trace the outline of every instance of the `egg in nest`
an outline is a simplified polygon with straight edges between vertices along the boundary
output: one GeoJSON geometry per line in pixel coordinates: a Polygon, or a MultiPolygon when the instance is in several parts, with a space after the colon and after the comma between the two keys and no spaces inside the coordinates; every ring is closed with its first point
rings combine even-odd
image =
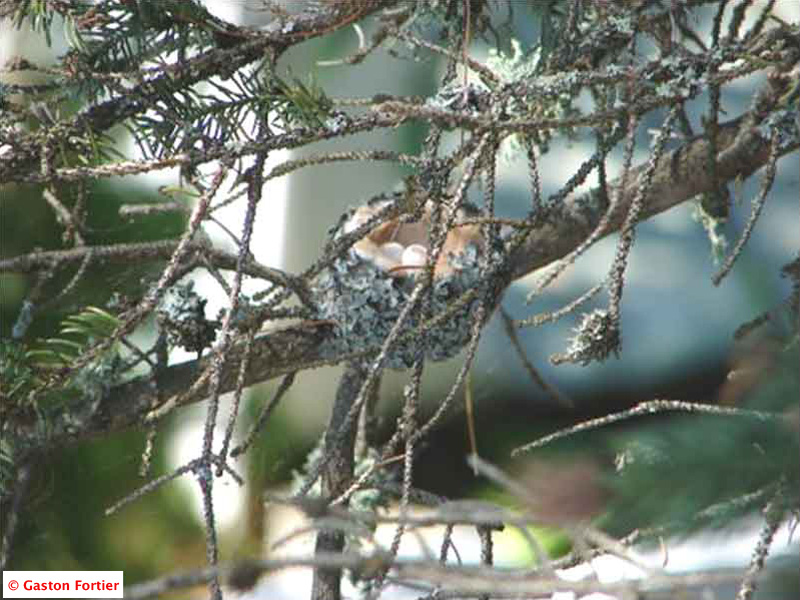
{"type": "MultiPolygon", "coordinates": [[[[404,223],[395,218],[376,226],[340,256],[317,278],[315,292],[320,318],[333,323],[335,351],[350,353],[381,345],[385,340],[414,288],[417,278],[428,264],[430,248],[431,206],[427,205],[418,221],[404,223]]],[[[477,285],[481,277],[484,242],[479,226],[474,223],[451,227],[434,268],[428,318],[442,314],[460,296],[477,285]]],[[[472,326],[470,316],[475,299],[462,306],[445,320],[425,332],[397,344],[388,356],[387,366],[396,370],[412,366],[417,347],[420,343],[427,359],[435,361],[445,360],[457,354],[470,338],[472,326]]],[[[389,204],[384,201],[360,207],[349,212],[332,232],[333,238],[337,239],[358,229],[389,204]]],[[[405,331],[412,331],[424,321],[419,310],[412,313],[406,321],[405,331]]],[[[456,223],[462,221],[476,210],[471,207],[457,210],[456,223]]]]}

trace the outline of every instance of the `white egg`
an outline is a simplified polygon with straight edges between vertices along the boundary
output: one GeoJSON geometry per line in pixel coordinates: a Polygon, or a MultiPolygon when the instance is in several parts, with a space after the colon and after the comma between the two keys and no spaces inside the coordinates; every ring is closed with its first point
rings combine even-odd
{"type": "Polygon", "coordinates": [[[380,246],[380,250],[384,257],[398,264],[398,265],[402,262],[403,254],[405,249],[404,246],[396,242],[388,242],[380,246]]]}
{"type": "Polygon", "coordinates": [[[353,249],[358,256],[363,260],[371,263],[379,269],[383,271],[389,271],[401,266],[402,246],[392,242],[379,246],[367,238],[365,238],[354,244],[353,249]]]}
{"type": "MultiPolygon", "coordinates": [[[[400,266],[400,262],[402,254],[402,245],[393,242],[389,242],[382,245],[378,246],[370,241],[371,247],[370,256],[365,257],[377,267],[384,271],[390,271],[400,266]]],[[[364,245],[363,241],[358,245],[364,245]]]]}
{"type": "Polygon", "coordinates": [[[404,267],[424,267],[427,261],[427,249],[423,246],[419,244],[411,244],[403,250],[402,259],[402,263],[404,267]]]}

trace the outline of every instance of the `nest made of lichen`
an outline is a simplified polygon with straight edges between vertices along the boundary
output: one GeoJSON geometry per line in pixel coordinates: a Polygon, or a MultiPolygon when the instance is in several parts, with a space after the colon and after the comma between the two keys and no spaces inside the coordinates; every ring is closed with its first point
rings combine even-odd
{"type": "MultiPolygon", "coordinates": [[[[350,353],[380,346],[389,334],[427,263],[430,245],[431,208],[426,206],[419,221],[409,222],[393,219],[376,226],[342,255],[335,259],[329,269],[318,278],[315,289],[320,318],[331,322],[334,326],[336,350],[350,353]]],[[[454,227],[449,231],[440,254],[434,266],[428,315],[439,315],[450,309],[454,300],[476,285],[480,278],[483,241],[479,225],[470,224],[454,227]]],[[[387,367],[399,369],[410,367],[420,346],[429,360],[440,361],[456,355],[470,339],[470,312],[475,301],[463,305],[443,322],[425,331],[425,335],[398,343],[388,357],[387,367]]],[[[378,203],[351,210],[333,232],[334,239],[350,233],[368,222],[387,203],[378,203]]],[[[420,311],[415,311],[405,323],[410,332],[421,324],[420,311]]],[[[457,217],[460,221],[470,213],[467,209],[460,209],[457,217]]]]}

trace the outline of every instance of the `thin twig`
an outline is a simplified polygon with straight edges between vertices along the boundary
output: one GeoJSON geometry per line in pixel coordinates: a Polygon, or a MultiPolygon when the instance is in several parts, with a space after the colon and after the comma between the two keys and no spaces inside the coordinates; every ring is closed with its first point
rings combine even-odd
{"type": "Polygon", "coordinates": [[[753,556],[737,593],[736,600],[750,600],[755,592],[757,583],[756,578],[762,570],[768,556],[770,547],[783,519],[784,511],[784,481],[777,488],[774,495],[764,507],[762,511],[764,518],[764,524],[759,535],[758,541],[753,551],[753,556]]]}
{"type": "Polygon", "coordinates": [[[570,407],[575,406],[571,399],[545,380],[534,366],[527,356],[526,352],[522,345],[517,332],[517,328],[512,318],[502,306],[500,312],[506,334],[510,341],[512,346],[532,381],[537,385],[542,388],[553,401],[563,406],[570,407]]]}
{"type": "Polygon", "coordinates": [[[659,414],[665,412],[680,412],[752,419],[764,422],[774,421],[780,419],[780,415],[759,411],[694,403],[674,400],[654,400],[641,403],[630,409],[586,421],[543,437],[531,443],[515,448],[510,455],[514,456],[540,448],[553,442],[588,430],[595,429],[617,422],[633,418],[637,416],[659,414]]]}

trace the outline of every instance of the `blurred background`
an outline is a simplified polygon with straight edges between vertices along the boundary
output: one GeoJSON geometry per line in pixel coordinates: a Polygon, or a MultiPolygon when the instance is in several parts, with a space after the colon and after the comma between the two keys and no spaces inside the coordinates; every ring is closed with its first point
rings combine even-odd
{"type": "MultiPolygon", "coordinates": [[[[777,181],[754,235],[732,273],[717,288],[710,282],[719,265],[691,201],[639,226],[622,308],[623,350],[621,357],[587,367],[550,365],[548,357],[566,349],[576,318],[518,332],[526,354],[548,383],[573,402],[570,408],[559,403],[532,381],[496,314],[483,336],[469,385],[475,402],[478,451],[484,458],[538,482],[583,464],[601,478],[642,434],[665,451],[685,452],[653,482],[641,476],[617,485],[603,482],[604,500],[589,510],[616,533],[656,513],[673,519],[721,498],[745,440],[752,444],[753,431],[713,420],[641,419],[569,439],[526,458],[510,460],[510,450],[559,428],[656,397],[786,410],[798,399],[797,343],[791,356],[777,350],[793,333],[789,315],[738,344],[732,335],[742,324],[779,305],[790,293],[791,282],[779,276],[780,268],[797,256],[800,220],[798,159],[795,153],[778,162],[777,181]],[[728,372],[743,365],[757,372],[750,385],[734,385],[728,372]],[[663,489],[673,489],[675,498],[665,498],[663,489]]],[[[196,482],[184,478],[132,504],[110,518],[103,510],[144,481],[137,475],[144,435],[131,432],[113,438],[83,443],[52,458],[36,480],[30,509],[18,534],[14,569],[124,569],[127,583],[205,563],[205,545],[196,482]]],[[[270,543],[299,523],[287,508],[265,506],[261,495],[287,493],[293,476],[325,426],[339,369],[327,368],[303,373],[239,468],[248,481],[242,489],[230,479],[215,487],[224,560],[268,554],[270,543]]],[[[303,169],[270,185],[260,205],[254,253],[260,261],[295,273],[316,259],[327,231],[346,209],[379,192],[394,189],[407,172],[391,163],[354,162],[303,169]]],[[[330,97],[359,97],[382,93],[423,96],[434,92],[443,66],[435,57],[418,58],[399,48],[377,52],[357,66],[332,65],[358,48],[358,33],[352,29],[293,47],[280,64],[303,81],[312,75],[330,97]]],[[[120,205],[156,201],[158,186],[178,179],[175,172],[91,184],[87,199],[92,244],[175,238],[186,223],[181,215],[124,218],[118,214],[120,205]]],[[[476,497],[514,503],[474,474],[464,461],[469,450],[464,412],[459,411],[428,439],[417,462],[415,486],[454,498],[476,497]]],[[[4,259],[33,250],[62,248],[62,229],[36,186],[0,186],[0,254],[4,259]]],[[[601,241],[530,306],[524,301],[538,274],[516,282],[507,292],[502,306],[514,319],[562,307],[605,277],[614,253],[616,236],[601,241]]],[[[27,335],[32,338],[52,335],[63,317],[85,304],[104,306],[115,291],[135,296],[147,273],[133,267],[122,272],[95,272],[71,294],[38,313],[27,335]]],[[[152,474],[165,472],[197,456],[205,407],[199,405],[178,413],[159,437],[152,474]]],[[[484,62],[491,52],[512,53],[512,35],[528,50],[539,41],[537,3],[514,2],[514,12],[498,11],[499,46],[476,40],[469,53],[484,62]]],[[[52,63],[67,47],[56,25],[51,49],[42,37],[0,21],[0,65],[19,54],[38,64],[52,63]]],[[[529,209],[530,193],[524,158],[506,150],[499,159],[498,213],[519,217],[529,209]]],[[[593,150],[589,139],[557,141],[540,162],[545,195],[558,190],[593,150]]],[[[387,148],[414,154],[426,133],[422,125],[308,147],[301,152],[387,148]]],[[[703,560],[747,564],[757,521],[742,521],[737,529],[713,529],[714,544],[703,560]]],[[[1,274],[0,336],[7,338],[34,283],[25,277],[1,274]]],[[[461,358],[426,368],[424,406],[429,415],[449,389],[461,358]]],[[[206,0],[208,10],[231,22],[257,25],[269,18],[254,1],[206,0]]],[[[403,372],[384,376],[380,406],[384,436],[389,436],[402,399],[403,372]]],[[[741,185],[741,197],[723,231],[731,248],[741,231],[761,181],[758,174],[741,185]]],[[[727,88],[721,102],[731,118],[745,110],[763,78],[753,76],[727,88]]],[[[272,382],[250,390],[239,429],[243,432],[276,388],[272,382]]],[[[508,534],[500,553],[509,564],[531,560],[523,543],[508,534]]],[[[226,301],[210,283],[198,277],[197,291],[208,298],[207,315],[212,319],[226,301]]],[[[646,159],[651,133],[663,115],[655,114],[640,126],[636,162],[646,159]]],[[[688,544],[672,558],[675,568],[697,568],[696,546],[688,544]]],[[[240,230],[245,203],[230,205],[220,220],[234,232],[240,230]]],[[[775,10],[785,21],[800,21],[800,8],[794,0],[777,0],[775,10]]],[[[701,95],[689,115],[697,130],[709,99],[701,95]]],[[[541,536],[554,554],[569,547],[562,535],[541,536]]],[[[797,430],[790,428],[784,443],[788,453],[797,453],[797,430]]],[[[226,246],[225,234],[212,226],[206,231],[217,244],[226,246]]],[[[611,177],[619,173],[619,151],[608,162],[611,177]]],[[[133,153],[132,143],[119,131],[120,148],[133,153]]],[[[588,494],[589,484],[582,480],[574,495],[588,494]]],[[[303,8],[300,1],[285,4],[290,11],[303,8]]],[[[757,477],[745,484],[756,490],[761,482],[757,477]]],[[[713,10],[697,11],[708,22],[713,10]]],[[[587,308],[605,305],[602,296],[587,308]]],[[[275,165],[289,156],[270,157],[275,165]]],[[[171,361],[189,358],[176,352],[171,361]]]]}

